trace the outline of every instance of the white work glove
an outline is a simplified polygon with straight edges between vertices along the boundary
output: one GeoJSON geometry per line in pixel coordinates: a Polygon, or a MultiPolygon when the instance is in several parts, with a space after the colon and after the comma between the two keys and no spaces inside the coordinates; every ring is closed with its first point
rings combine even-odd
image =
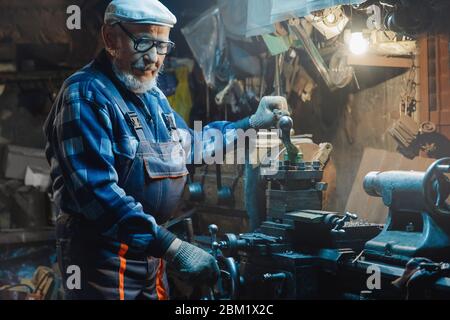
{"type": "Polygon", "coordinates": [[[249,122],[251,127],[257,129],[267,129],[275,125],[276,121],[283,115],[289,115],[287,100],[281,96],[266,96],[261,99],[258,108],[255,114],[250,117],[249,122]]]}
{"type": "Polygon", "coordinates": [[[164,259],[178,271],[182,279],[194,284],[205,284],[212,286],[217,282],[220,271],[215,258],[211,255],[198,247],[177,238],[173,242],[164,256],[164,259]]]}

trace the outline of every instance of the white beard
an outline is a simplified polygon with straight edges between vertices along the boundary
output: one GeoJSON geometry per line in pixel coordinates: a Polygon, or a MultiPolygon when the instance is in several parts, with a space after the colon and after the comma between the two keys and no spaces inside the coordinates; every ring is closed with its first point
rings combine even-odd
{"type": "Polygon", "coordinates": [[[149,91],[157,87],[157,80],[158,76],[150,80],[144,82],[139,80],[133,75],[127,72],[122,71],[116,66],[113,61],[112,66],[113,71],[116,76],[122,83],[127,89],[135,93],[141,94],[149,91]]]}

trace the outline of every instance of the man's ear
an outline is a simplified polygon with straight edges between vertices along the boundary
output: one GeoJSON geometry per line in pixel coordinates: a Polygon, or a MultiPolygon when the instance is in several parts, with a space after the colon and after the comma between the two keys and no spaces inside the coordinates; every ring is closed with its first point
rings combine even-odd
{"type": "Polygon", "coordinates": [[[117,40],[115,36],[115,31],[111,25],[103,25],[101,30],[103,42],[105,47],[108,51],[112,49],[113,50],[117,49],[117,40]]]}

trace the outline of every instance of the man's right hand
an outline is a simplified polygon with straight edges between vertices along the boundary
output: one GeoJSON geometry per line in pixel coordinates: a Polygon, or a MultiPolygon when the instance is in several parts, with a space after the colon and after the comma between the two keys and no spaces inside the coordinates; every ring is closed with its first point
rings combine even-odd
{"type": "Polygon", "coordinates": [[[287,100],[283,97],[279,96],[264,96],[261,100],[257,109],[256,113],[251,116],[249,120],[250,126],[255,129],[267,129],[276,124],[279,118],[284,115],[289,115],[287,100]]]}
{"type": "Polygon", "coordinates": [[[164,259],[174,267],[180,274],[183,279],[189,282],[197,284],[206,284],[212,286],[217,282],[220,271],[216,261],[214,257],[205,251],[189,243],[179,239],[175,239],[164,256],[164,259]]]}

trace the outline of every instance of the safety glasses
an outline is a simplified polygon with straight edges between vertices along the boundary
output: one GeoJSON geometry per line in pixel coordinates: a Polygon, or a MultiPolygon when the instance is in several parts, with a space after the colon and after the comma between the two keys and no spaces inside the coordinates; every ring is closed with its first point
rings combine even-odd
{"type": "Polygon", "coordinates": [[[122,30],[133,42],[134,46],[134,50],[140,53],[144,53],[150,50],[155,47],[158,55],[166,55],[170,53],[175,47],[175,43],[168,41],[161,41],[153,39],[146,37],[137,38],[129,31],[119,22],[117,24],[122,30]]]}

